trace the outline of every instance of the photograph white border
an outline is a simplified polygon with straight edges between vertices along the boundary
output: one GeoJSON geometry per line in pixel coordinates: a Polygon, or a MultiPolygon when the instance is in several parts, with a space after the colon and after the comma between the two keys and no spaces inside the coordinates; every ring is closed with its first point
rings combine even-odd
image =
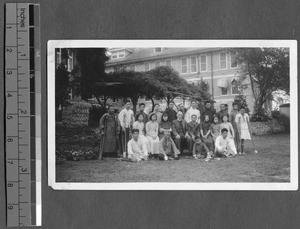
{"type": "Polygon", "coordinates": [[[297,40],[49,40],[47,52],[47,72],[48,130],[48,185],[57,190],[251,190],[271,190],[275,191],[280,190],[298,190],[298,109],[297,86],[298,82],[297,75],[297,40]],[[221,182],[215,183],[172,183],[168,182],[162,183],[156,182],[146,183],[83,183],[70,183],[56,182],[55,145],[55,48],[95,48],[105,47],[109,48],[116,47],[197,47],[207,47],[211,48],[218,47],[230,48],[273,47],[286,47],[290,49],[290,99],[291,103],[290,110],[291,118],[290,141],[290,183],[225,183],[221,182]]]}

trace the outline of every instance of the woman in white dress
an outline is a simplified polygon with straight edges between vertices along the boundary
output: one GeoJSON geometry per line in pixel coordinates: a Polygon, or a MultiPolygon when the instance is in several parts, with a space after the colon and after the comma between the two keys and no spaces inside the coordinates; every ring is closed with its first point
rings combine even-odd
{"type": "Polygon", "coordinates": [[[251,136],[249,130],[249,116],[246,112],[245,114],[245,109],[243,106],[240,110],[240,113],[236,115],[235,120],[235,121],[237,124],[237,128],[239,132],[239,134],[241,141],[241,152],[238,153],[240,154],[245,154],[244,151],[244,140],[247,139],[251,140],[251,136]]]}
{"type": "Polygon", "coordinates": [[[148,152],[150,152],[150,143],[148,139],[145,135],[145,125],[143,121],[144,120],[144,116],[143,114],[139,114],[137,117],[137,122],[136,120],[133,124],[133,129],[138,129],[139,131],[139,137],[145,144],[148,152]]]}
{"type": "Polygon", "coordinates": [[[148,140],[150,143],[150,151],[152,155],[158,155],[159,153],[159,145],[158,128],[157,117],[155,113],[152,113],[150,116],[150,121],[146,123],[146,136],[148,140]]]}

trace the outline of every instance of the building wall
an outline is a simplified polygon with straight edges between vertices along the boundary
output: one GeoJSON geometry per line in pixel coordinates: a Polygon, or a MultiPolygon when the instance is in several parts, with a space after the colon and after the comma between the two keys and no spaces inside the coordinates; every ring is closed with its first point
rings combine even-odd
{"type": "MultiPolygon", "coordinates": [[[[231,54],[228,50],[224,50],[220,50],[211,52],[188,55],[170,58],[164,58],[157,60],[146,62],[137,62],[134,64],[127,65],[126,66],[126,62],[122,67],[124,67],[128,70],[132,69],[133,65],[135,71],[145,71],[145,64],[148,63],[150,64],[150,69],[155,68],[155,62],[159,61],[160,66],[165,66],[167,60],[171,60],[172,68],[179,73],[180,76],[185,79],[189,82],[197,82],[203,79],[208,83],[209,87],[209,91],[213,96],[213,98],[216,102],[215,107],[218,111],[220,103],[226,103],[231,110],[233,100],[236,94],[232,94],[232,87],[231,83],[233,79],[237,78],[242,72],[241,68],[237,67],[233,68],[231,66],[231,54]],[[218,81],[222,79],[228,79],[227,95],[222,95],[222,91],[221,87],[218,87],[218,81]],[[226,68],[221,69],[220,58],[220,53],[226,53],[226,68]],[[187,73],[182,73],[182,59],[186,57],[187,63],[187,73]],[[192,72],[191,63],[191,58],[196,56],[196,72],[192,72]],[[206,56],[206,69],[201,69],[201,56],[206,56]],[[213,81],[213,87],[211,86],[213,81]]],[[[252,92],[250,84],[249,79],[247,79],[242,83],[248,85],[248,88],[245,89],[244,94],[246,98],[250,112],[252,112],[254,103],[253,98],[252,92]]],[[[114,67],[108,67],[105,72],[110,72],[114,71],[114,67]]],[[[186,106],[190,106],[187,101],[186,106]]]]}

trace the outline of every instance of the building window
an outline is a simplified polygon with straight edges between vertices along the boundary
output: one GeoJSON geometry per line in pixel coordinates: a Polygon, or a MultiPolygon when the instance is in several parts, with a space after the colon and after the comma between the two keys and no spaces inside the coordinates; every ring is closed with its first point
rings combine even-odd
{"type": "Polygon", "coordinates": [[[197,61],[196,57],[191,57],[190,68],[191,66],[191,73],[193,73],[197,72],[197,61]]]}
{"type": "Polygon", "coordinates": [[[112,54],[111,58],[113,59],[124,58],[125,56],[125,51],[115,51],[117,52],[112,52],[112,54]]]}
{"type": "Polygon", "coordinates": [[[171,67],[172,67],[172,62],[173,61],[169,60],[164,61],[166,62],[166,66],[171,67]]]}
{"type": "Polygon", "coordinates": [[[73,69],[74,64],[73,63],[73,51],[72,53],[69,49],[68,51],[68,58],[69,56],[68,61],[68,67],[67,68],[70,73],[73,69]]]}
{"type": "Polygon", "coordinates": [[[229,67],[233,68],[237,68],[238,66],[236,58],[235,60],[237,53],[236,51],[231,51],[230,54],[230,59],[231,61],[230,62],[231,66],[229,67]]]}
{"type": "Polygon", "coordinates": [[[231,93],[234,94],[232,95],[239,94],[238,81],[235,79],[233,79],[231,83],[231,91],[232,89],[231,93]]]}
{"type": "Polygon", "coordinates": [[[125,56],[125,51],[120,51],[122,52],[118,52],[119,56],[119,58],[124,58],[125,56]]]}
{"type": "Polygon", "coordinates": [[[162,48],[155,48],[154,51],[155,53],[160,52],[162,52],[162,48]]]}
{"type": "Polygon", "coordinates": [[[155,68],[156,68],[160,66],[160,62],[158,61],[154,63],[155,68]]]}
{"type": "Polygon", "coordinates": [[[201,55],[200,58],[200,71],[203,72],[207,71],[207,56],[205,55],[201,55]]]}
{"type": "Polygon", "coordinates": [[[149,71],[150,69],[150,64],[149,63],[145,63],[145,71],[149,71]]]}
{"type": "Polygon", "coordinates": [[[135,71],[135,65],[130,65],[130,71],[135,71]]]}
{"type": "Polygon", "coordinates": [[[227,88],[223,88],[222,86],[221,91],[221,95],[227,95],[228,93],[228,92],[227,88]]]}
{"type": "Polygon", "coordinates": [[[60,47],[57,52],[57,64],[59,65],[61,62],[61,57],[62,53],[60,47]]]}
{"type": "Polygon", "coordinates": [[[220,69],[226,69],[227,67],[226,53],[220,53],[220,69]]]}
{"type": "Polygon", "coordinates": [[[188,73],[187,64],[187,58],[182,58],[182,70],[181,68],[182,71],[180,72],[184,73],[188,73]]]}

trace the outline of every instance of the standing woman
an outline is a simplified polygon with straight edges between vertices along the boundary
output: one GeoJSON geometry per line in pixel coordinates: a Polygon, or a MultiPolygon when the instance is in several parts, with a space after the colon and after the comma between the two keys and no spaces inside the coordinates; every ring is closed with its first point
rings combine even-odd
{"type": "Polygon", "coordinates": [[[200,123],[200,130],[203,143],[206,145],[210,152],[214,150],[214,144],[213,139],[211,135],[211,124],[209,120],[209,115],[205,115],[205,117],[204,121],[200,123]]]}
{"type": "Polygon", "coordinates": [[[226,115],[224,115],[222,119],[222,124],[221,122],[220,127],[221,131],[224,127],[225,128],[228,130],[228,134],[227,136],[231,139],[233,140],[235,135],[235,133],[232,125],[229,121],[228,123],[229,117],[226,115]]]}
{"type": "Polygon", "coordinates": [[[156,114],[152,113],[150,116],[150,120],[146,125],[146,138],[147,136],[149,143],[150,141],[150,151],[152,155],[158,155],[159,153],[159,145],[158,128],[157,118],[156,114]]]}
{"type": "Polygon", "coordinates": [[[160,139],[164,136],[164,132],[167,131],[172,131],[172,124],[170,120],[169,122],[168,113],[164,112],[162,116],[161,123],[160,121],[159,128],[159,135],[160,139]]]}
{"type": "Polygon", "coordinates": [[[146,146],[148,153],[150,150],[150,142],[149,142],[147,137],[145,135],[145,131],[144,116],[143,114],[139,114],[137,117],[137,122],[136,120],[133,124],[133,129],[138,129],[139,131],[139,137],[146,146]]]}
{"type": "Polygon", "coordinates": [[[241,106],[240,113],[236,115],[235,120],[235,121],[237,124],[237,128],[239,132],[241,141],[241,152],[238,153],[241,154],[245,154],[244,151],[244,140],[247,139],[251,140],[251,136],[249,131],[249,127],[250,123],[249,120],[249,116],[246,112],[245,114],[245,108],[241,106]]]}

